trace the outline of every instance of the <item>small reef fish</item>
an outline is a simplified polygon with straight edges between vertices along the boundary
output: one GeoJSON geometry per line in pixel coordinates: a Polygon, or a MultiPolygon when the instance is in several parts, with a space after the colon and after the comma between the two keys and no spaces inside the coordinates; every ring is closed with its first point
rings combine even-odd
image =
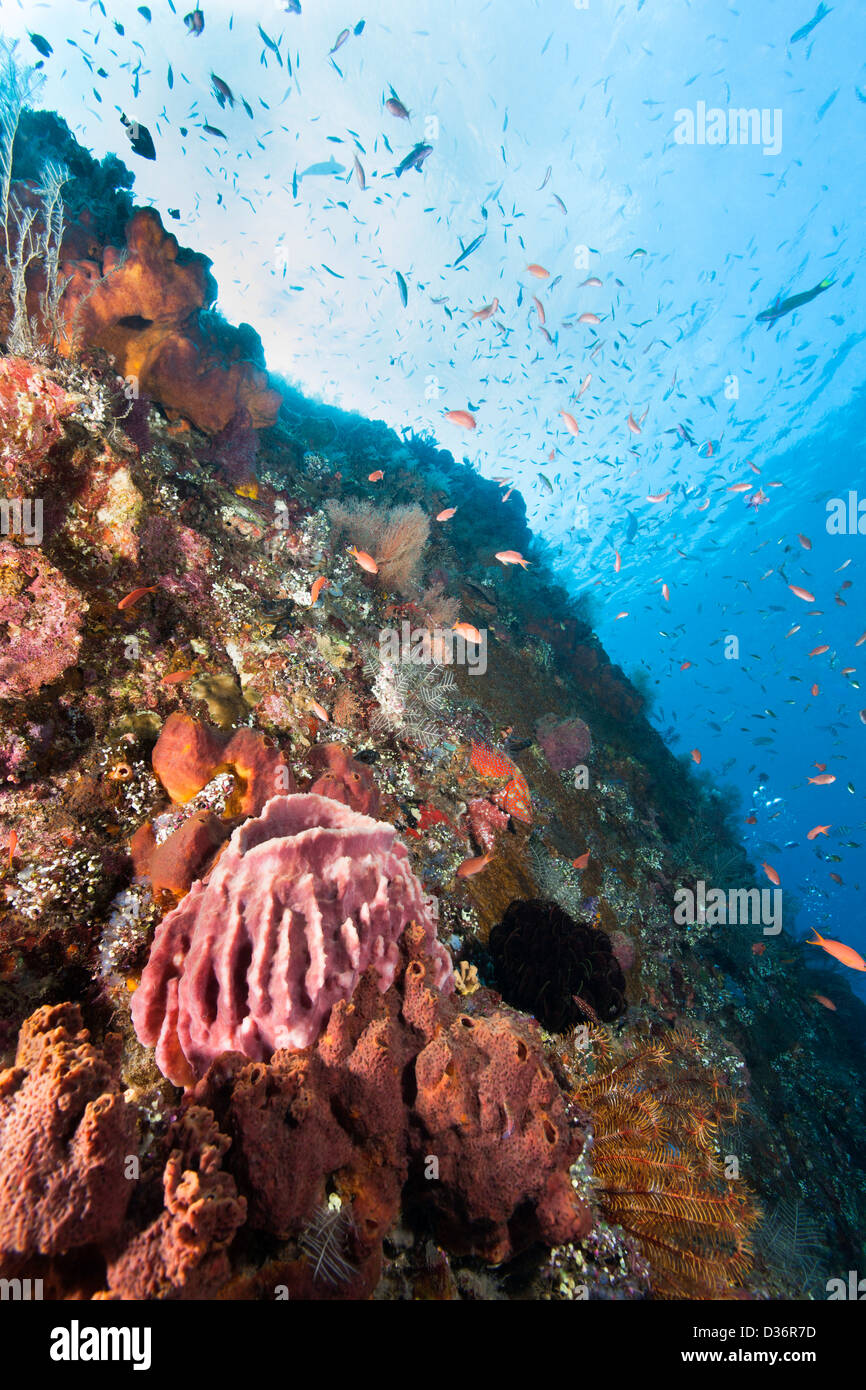
{"type": "Polygon", "coordinates": [[[526,266],[527,272],[537,279],[545,279],[549,278],[550,272],[544,267],[536,263],[532,263],[526,266]]]}
{"type": "Polygon", "coordinates": [[[496,552],[494,557],[504,565],[519,565],[525,569],[531,564],[518,552],[514,550],[507,550],[500,552],[496,552]]]}
{"type": "Polygon", "coordinates": [[[410,113],[391,87],[391,95],[385,102],[385,108],[394,116],[399,119],[410,120],[410,113]]]}
{"type": "Polygon", "coordinates": [[[456,877],[463,878],[473,876],[484,870],[491,861],[493,857],[493,852],[489,851],[485,855],[464,860],[458,867],[456,871],[456,877]]]}
{"type": "Polygon", "coordinates": [[[579,436],[579,425],[574,416],[569,412],[560,410],[560,414],[568,431],[574,436],[579,436]]]}
{"type": "Polygon", "coordinates": [[[41,35],[36,33],[29,33],[28,37],[33,45],[44,58],[50,57],[53,53],[53,48],[49,42],[41,35]]]}
{"type": "Polygon", "coordinates": [[[579,870],[584,870],[588,865],[591,853],[590,851],[587,851],[572,861],[572,866],[579,870]]]}
{"type": "Polygon", "coordinates": [[[147,127],[137,122],[130,121],[125,114],[121,113],[120,119],[125,129],[134,153],[149,161],[155,161],[157,157],[156,150],[152,137],[147,127]]]}
{"type": "Polygon", "coordinates": [[[805,944],[819,946],[841,963],[852,969],[866,972],[866,961],[851,947],[842,942],[822,937],[818,932],[813,926],[816,941],[806,941],[805,944]]]}
{"type": "Polygon", "coordinates": [[[10,835],[8,850],[8,866],[10,871],[12,870],[15,856],[18,844],[18,840],[17,831],[13,828],[10,835]]]}
{"type": "Polygon", "coordinates": [[[436,517],[436,521],[443,522],[449,520],[455,515],[458,508],[456,507],[450,507],[442,510],[436,517]]]}
{"type": "Polygon", "coordinates": [[[187,14],[184,18],[184,23],[188,30],[190,35],[199,37],[205,28],[205,17],[203,12],[200,7],[196,7],[196,9],[187,14]]]}
{"type": "Polygon", "coordinates": [[[789,589],[793,592],[795,596],[806,602],[815,603],[815,596],[810,592],[804,588],[794,585],[788,585],[789,589]]]}
{"type": "Polygon", "coordinates": [[[313,712],[320,721],[324,723],[331,722],[328,713],[320,703],[314,700],[310,702],[313,712]]]}
{"type": "Polygon", "coordinates": [[[810,784],[823,785],[830,785],[836,781],[835,775],[825,773],[821,773],[817,776],[808,778],[807,780],[810,784]]]}
{"type": "Polygon", "coordinates": [[[826,653],[829,649],[829,645],[825,644],[818,646],[810,651],[808,655],[810,658],[819,655],[826,653]]]}
{"type": "Polygon", "coordinates": [[[810,830],[807,834],[807,839],[811,841],[818,837],[820,835],[827,835],[827,833],[831,827],[831,825],[817,825],[810,830]]]}
{"type": "Polygon", "coordinates": [[[368,476],[368,482],[377,482],[383,480],[385,474],[381,468],[372,472],[368,476]]]}
{"type": "Polygon", "coordinates": [[[153,586],[142,586],[135,589],[126,595],[118,602],[117,606],[118,610],[122,611],[134,605],[141,598],[146,594],[156,592],[159,587],[157,584],[153,586]]]}
{"type": "Polygon", "coordinates": [[[409,169],[414,168],[421,174],[424,162],[434,150],[431,144],[418,143],[394,170],[398,178],[409,169]]]}
{"type": "Polygon", "coordinates": [[[477,426],[477,422],[475,416],[468,411],[462,410],[454,410],[445,412],[445,419],[454,424],[469,430],[474,430],[477,426]]]}
{"type": "Polygon", "coordinates": [[[700,749],[694,748],[696,749],[691,750],[691,756],[694,762],[699,765],[702,760],[702,754],[700,749]]]}
{"type": "Polygon", "coordinates": [[[324,576],[318,576],[313,583],[311,590],[311,600],[310,607],[315,605],[322,591],[330,587],[330,582],[328,578],[324,576]]]}
{"type": "Polygon", "coordinates": [[[474,320],[485,321],[491,317],[499,308],[499,302],[498,298],[494,298],[491,303],[472,313],[471,318],[474,320]]]}
{"type": "Polygon", "coordinates": [[[476,627],[467,622],[459,622],[454,624],[452,630],[466,640],[480,646],[482,640],[481,633],[476,627]]]}
{"type": "Polygon", "coordinates": [[[812,997],[824,1007],[831,1011],[837,1011],[837,1006],[825,995],[818,993],[813,993],[812,997]]]}
{"type": "Polygon", "coordinates": [[[777,871],[765,861],[761,861],[761,866],[770,882],[777,886],[780,886],[780,877],[777,871]]]}
{"type": "Polygon", "coordinates": [[[349,549],[348,553],[354,558],[360,567],[368,573],[375,575],[379,573],[379,568],[374,558],[367,553],[353,546],[349,549]]]}
{"type": "Polygon", "coordinates": [[[779,319],[808,303],[831,287],[836,282],[831,278],[825,278],[816,286],[812,289],[790,297],[782,301],[777,300],[772,306],[756,315],[756,322],[767,322],[770,326],[779,319]]]}
{"type": "Polygon", "coordinates": [[[462,238],[458,238],[461,248],[460,254],[450,268],[458,268],[482,243],[486,236],[486,231],[475,237],[468,245],[464,245],[462,238]]]}
{"type": "Polygon", "coordinates": [[[823,18],[831,12],[828,6],[821,0],[815,14],[812,19],[796,30],[794,34],[790,37],[789,42],[793,43],[801,41],[806,38],[823,18]]]}
{"type": "Polygon", "coordinates": [[[599,325],[601,321],[598,315],[591,312],[584,312],[579,317],[577,321],[580,324],[599,325]]]}
{"type": "Polygon", "coordinates": [[[200,674],[192,668],[187,668],[170,673],[162,677],[162,683],[166,685],[173,685],[181,683],[200,674]]]}
{"type": "Polygon", "coordinates": [[[221,108],[224,108],[227,101],[230,108],[234,108],[235,104],[235,98],[232,90],[226,82],[218,76],[212,72],[211,75],[211,80],[216,98],[221,108]]]}

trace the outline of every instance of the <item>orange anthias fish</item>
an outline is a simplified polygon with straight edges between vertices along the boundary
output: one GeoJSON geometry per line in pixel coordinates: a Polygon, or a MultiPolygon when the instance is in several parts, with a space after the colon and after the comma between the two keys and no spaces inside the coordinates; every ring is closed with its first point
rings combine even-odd
{"type": "Polygon", "coordinates": [[[373,482],[381,481],[384,477],[384,473],[382,469],[379,469],[372,472],[368,477],[368,481],[373,482]]]}
{"type": "Polygon", "coordinates": [[[455,507],[451,507],[442,510],[436,517],[436,521],[443,522],[449,520],[456,514],[457,508],[455,507]]]}
{"type": "Polygon", "coordinates": [[[818,993],[813,993],[812,997],[826,1008],[832,1011],[837,1011],[837,1006],[825,995],[818,993]]]}
{"type": "Polygon", "coordinates": [[[826,653],[829,649],[829,645],[825,644],[824,645],[820,645],[813,649],[809,654],[809,658],[826,653]]]}
{"type": "Polygon", "coordinates": [[[520,553],[514,550],[508,550],[495,553],[495,558],[505,565],[519,565],[526,569],[530,562],[524,559],[520,553]]]}
{"type": "Polygon", "coordinates": [[[807,780],[809,784],[824,785],[828,785],[834,783],[836,779],[835,775],[826,773],[822,773],[817,776],[808,778],[807,780]]]}
{"type": "Polygon", "coordinates": [[[691,750],[691,756],[694,762],[699,765],[702,760],[702,755],[700,749],[694,748],[696,749],[691,750]]]}
{"type": "Polygon", "coordinates": [[[841,963],[855,970],[866,972],[866,961],[851,947],[838,941],[821,937],[816,928],[812,928],[817,939],[813,941],[806,941],[805,944],[819,946],[841,963]]]}
{"type": "Polygon", "coordinates": [[[795,585],[788,585],[789,589],[793,592],[795,596],[806,602],[813,603],[815,602],[815,597],[812,593],[805,589],[795,585]]]}
{"type": "Polygon", "coordinates": [[[469,411],[461,410],[452,410],[445,412],[445,418],[452,423],[473,431],[477,426],[476,418],[469,411]]]}
{"type": "Polygon", "coordinates": [[[536,278],[543,279],[549,278],[550,272],[545,268],[539,264],[535,263],[531,263],[526,268],[528,272],[536,278]]]}
{"type": "Polygon", "coordinates": [[[780,877],[777,871],[771,866],[764,861],[761,861],[761,865],[767,877],[774,885],[779,886],[780,884],[780,877]]]}
{"type": "Polygon", "coordinates": [[[588,865],[591,851],[586,851],[586,852],[572,861],[572,864],[574,868],[581,870],[585,869],[588,865]]]}
{"type": "Polygon", "coordinates": [[[354,546],[349,548],[349,553],[364,571],[373,575],[378,574],[379,568],[374,558],[364,551],[360,551],[357,547],[354,546]]]}
{"type": "Polygon", "coordinates": [[[457,868],[456,872],[457,878],[463,878],[472,876],[484,870],[491,861],[493,857],[493,852],[491,851],[480,857],[470,858],[462,862],[457,868]]]}
{"type": "Polygon", "coordinates": [[[156,585],[152,586],[142,586],[135,589],[121,599],[118,603],[117,608],[122,611],[132,606],[141,598],[146,594],[156,592],[159,586],[156,585]]]}
{"type": "Polygon", "coordinates": [[[474,626],[467,622],[459,622],[454,624],[452,630],[467,641],[480,646],[482,641],[481,632],[474,626]]]}
{"type": "Polygon", "coordinates": [[[560,409],[560,414],[568,431],[575,437],[579,435],[579,425],[572,413],[560,409]]]}
{"type": "Polygon", "coordinates": [[[599,325],[601,321],[597,314],[590,312],[583,312],[577,320],[579,324],[599,325]]]}
{"type": "Polygon", "coordinates": [[[318,576],[314,582],[311,589],[311,606],[315,605],[322,591],[330,587],[330,582],[326,576],[318,576]]]}
{"type": "Polygon", "coordinates": [[[18,844],[18,840],[17,831],[13,828],[10,835],[8,850],[8,860],[9,870],[11,871],[13,867],[14,859],[18,844]]]}
{"type": "Polygon", "coordinates": [[[827,835],[827,833],[831,827],[831,825],[815,825],[807,834],[807,839],[811,841],[820,835],[827,835]]]}
{"type": "Polygon", "coordinates": [[[315,715],[320,721],[326,723],[331,721],[328,713],[320,703],[312,699],[311,703],[311,707],[315,715]]]}
{"type": "Polygon", "coordinates": [[[162,683],[168,685],[172,685],[181,683],[198,675],[199,673],[191,668],[184,669],[172,672],[162,677],[162,683]]]}
{"type": "Polygon", "coordinates": [[[485,321],[491,317],[499,308],[499,303],[498,298],[494,298],[492,302],[481,309],[475,312],[470,316],[474,320],[485,321]]]}

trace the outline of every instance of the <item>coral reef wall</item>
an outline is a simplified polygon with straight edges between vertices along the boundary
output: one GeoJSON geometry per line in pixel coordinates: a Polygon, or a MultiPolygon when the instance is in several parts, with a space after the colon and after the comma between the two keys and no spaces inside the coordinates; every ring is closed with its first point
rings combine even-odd
{"type": "Polygon", "coordinates": [[[0,1274],[43,1276],[53,1296],[126,1298],[435,1297],[803,1296],[825,1277],[829,1256],[857,1268],[866,1221],[865,1008],[786,933],[765,953],[759,927],[677,923],[674,891],[701,878],[721,888],[756,884],[735,832],[736,807],[691,766],[672,755],[647,719],[642,696],[593,636],[589,605],[551,582],[521,503],[428,440],[308,400],[293,385],[268,378],[254,331],[219,322],[207,257],[179,247],[152,209],[133,209],[123,169],[89,164],[58,124],[33,120],[24,129],[17,177],[32,190],[40,150],[54,143],[71,169],[61,340],[47,346],[38,267],[27,287],[44,350],[0,358],[0,476],[9,514],[0,548],[0,1057],[0,1274]],[[620,1176],[654,1194],[644,1207],[618,1190],[620,1176]],[[339,918],[313,929],[324,901],[341,903],[339,918]],[[274,1015],[292,1011],[306,1023],[293,1034],[274,1015]],[[529,570],[496,559],[509,550],[534,561],[529,570]],[[179,998],[178,960],[195,983],[179,998]],[[807,1216],[813,1235],[807,1251],[796,1240],[807,1216]],[[835,1013],[815,1000],[832,989],[835,1013]]]}

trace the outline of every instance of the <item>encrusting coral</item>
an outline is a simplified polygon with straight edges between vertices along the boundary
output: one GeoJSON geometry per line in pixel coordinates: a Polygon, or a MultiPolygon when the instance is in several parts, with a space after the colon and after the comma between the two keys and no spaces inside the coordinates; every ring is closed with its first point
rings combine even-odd
{"type": "Polygon", "coordinates": [[[246,1217],[246,1200],[238,1195],[233,1178],[220,1166],[231,1141],[219,1130],[212,1114],[202,1107],[191,1106],[173,1126],[168,1139],[170,1151],[163,1175],[164,1211],[152,1224],[132,1239],[119,1257],[109,1263],[107,1278],[111,1297],[125,1299],[203,1299],[215,1296],[231,1273],[227,1249],[246,1217]]]}
{"type": "Polygon", "coordinates": [[[81,621],[87,607],[82,597],[38,549],[2,541],[0,545],[0,698],[23,699],[55,681],[76,661],[81,642],[81,621]]]}
{"type": "Polygon", "coordinates": [[[135,1112],[124,1100],[118,1073],[120,1038],[102,1052],[91,1045],[76,1004],[42,1007],[22,1025],[14,1066],[0,1073],[0,1252],[53,1255],[109,1239],[120,1228],[133,1189],[125,1173],[126,1156],[135,1151],[135,1112]]]}

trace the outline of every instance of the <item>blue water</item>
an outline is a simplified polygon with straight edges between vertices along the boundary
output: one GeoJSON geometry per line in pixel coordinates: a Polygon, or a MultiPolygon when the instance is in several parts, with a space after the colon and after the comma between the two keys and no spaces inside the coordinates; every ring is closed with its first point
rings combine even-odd
{"type": "Polygon", "coordinates": [[[192,38],[168,0],[153,0],[150,23],[135,7],[59,0],[3,7],[3,26],[34,57],[29,30],[53,44],[41,103],[59,111],[94,154],[119,153],[136,172],[135,200],[181,213],[170,225],[182,242],[212,255],[225,315],[261,331],[270,367],[323,399],[423,432],[523,493],[532,526],[569,589],[592,594],[596,629],[614,660],[649,677],[653,719],[685,756],[699,748],[702,772],[740,792],[745,845],[780,874],[788,919],[866,949],[861,887],[866,872],[864,662],[866,535],[828,535],[827,500],[859,490],[864,503],[863,242],[866,10],[853,0],[835,2],[805,36],[792,38],[817,15],[813,0],[767,0],[737,7],[714,0],[496,4],[379,1],[372,13],[304,0],[301,16],[278,4],[205,4],[205,32],[192,38]],[[754,143],[680,143],[687,120],[717,109],[755,109],[754,143]],[[827,278],[831,288],[768,328],[755,315],[827,278]],[[128,151],[119,111],[151,130],[159,157],[149,164],[128,151]],[[393,170],[419,141],[433,146],[420,172],[393,170]],[[444,411],[473,407],[479,426],[470,435],[444,420],[444,411]],[[229,84],[238,103],[220,107],[211,89],[212,72],[229,84]],[[412,115],[407,123],[382,108],[391,86],[412,115]],[[829,787],[808,784],[819,762],[837,778],[829,787]],[[470,317],[497,297],[500,307],[488,320],[470,317]],[[279,46],[282,66],[259,35],[258,24],[279,46]],[[483,234],[480,245],[455,268],[461,249],[483,234]],[[563,409],[580,424],[576,439],[564,428],[563,409]],[[830,825],[828,837],[805,838],[815,824],[830,825]],[[795,597],[791,583],[815,594],[814,604],[795,597]]]}

